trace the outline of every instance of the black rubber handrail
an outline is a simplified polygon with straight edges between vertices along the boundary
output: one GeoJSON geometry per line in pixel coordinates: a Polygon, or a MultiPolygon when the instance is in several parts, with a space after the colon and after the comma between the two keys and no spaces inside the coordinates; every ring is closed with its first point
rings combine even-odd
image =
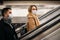
{"type": "MultiPolygon", "coordinates": [[[[53,13],[59,9],[60,9],[60,7],[58,7],[54,9],[41,16],[39,19],[41,20],[53,13]]],[[[26,24],[25,24],[20,28],[26,27],[26,24]]],[[[19,32],[18,31],[18,33],[19,33],[19,32]]]]}
{"type": "Polygon", "coordinates": [[[60,19],[56,21],[50,25],[49,25],[44,28],[38,33],[34,35],[29,38],[25,39],[27,40],[30,40],[34,38],[42,33],[46,31],[58,23],[59,23],[60,19]]]}
{"type": "Polygon", "coordinates": [[[37,28],[28,33],[27,33],[21,37],[20,38],[20,39],[24,37],[33,32],[44,25],[49,22],[56,18],[56,17],[60,16],[60,14],[58,14],[58,15],[51,19],[41,25],[37,28]]]}

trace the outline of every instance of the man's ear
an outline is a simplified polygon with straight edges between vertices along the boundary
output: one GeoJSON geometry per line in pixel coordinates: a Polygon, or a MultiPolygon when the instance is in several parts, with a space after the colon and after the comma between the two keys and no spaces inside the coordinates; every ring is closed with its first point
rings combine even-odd
{"type": "Polygon", "coordinates": [[[8,16],[6,15],[8,14],[4,13],[4,17],[8,16]]]}

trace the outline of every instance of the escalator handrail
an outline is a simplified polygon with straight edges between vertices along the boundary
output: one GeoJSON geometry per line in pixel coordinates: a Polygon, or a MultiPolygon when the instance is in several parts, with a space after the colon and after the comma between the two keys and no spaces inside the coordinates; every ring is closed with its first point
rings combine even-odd
{"type": "MultiPolygon", "coordinates": [[[[46,14],[43,15],[39,19],[41,20],[59,9],[60,7],[58,7],[48,12],[46,14]],[[46,16],[45,15],[46,15],[46,16]],[[44,16],[45,16],[45,17],[44,16]]],[[[26,27],[27,24],[24,24],[23,26],[20,27],[20,30],[21,28],[26,27]]],[[[18,33],[19,33],[19,32],[18,33]]]]}
{"type": "Polygon", "coordinates": [[[51,19],[41,25],[37,28],[32,31],[27,33],[21,37],[20,38],[20,39],[33,32],[42,26],[51,21],[57,17],[60,16],[60,14],[58,14],[58,15],[51,19]]]}

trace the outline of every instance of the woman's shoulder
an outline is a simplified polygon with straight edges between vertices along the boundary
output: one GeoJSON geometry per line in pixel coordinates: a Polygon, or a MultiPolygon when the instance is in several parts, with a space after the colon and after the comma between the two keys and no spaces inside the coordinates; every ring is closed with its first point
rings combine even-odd
{"type": "Polygon", "coordinates": [[[27,17],[32,17],[32,14],[28,14],[27,17]]]}

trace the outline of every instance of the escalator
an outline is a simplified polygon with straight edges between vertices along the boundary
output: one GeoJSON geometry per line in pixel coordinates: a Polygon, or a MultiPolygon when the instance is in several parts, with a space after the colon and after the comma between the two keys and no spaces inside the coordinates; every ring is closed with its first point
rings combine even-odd
{"type": "Polygon", "coordinates": [[[52,27],[55,25],[59,23],[59,20],[60,20],[60,7],[55,10],[54,12],[51,12],[51,14],[49,14],[50,15],[41,20],[45,20],[48,19],[47,21],[42,22],[42,24],[39,26],[39,28],[34,29],[34,30],[25,34],[22,37],[20,37],[21,40],[31,40],[31,39],[34,39],[38,35],[46,31],[46,30],[50,29],[52,27]],[[53,15],[55,15],[53,16],[53,15]],[[49,19],[48,19],[49,18],[49,19]]]}
{"type": "MultiPolygon", "coordinates": [[[[49,20],[49,17],[48,16],[52,14],[59,9],[60,7],[58,7],[48,12],[40,17],[39,18],[41,23],[42,21],[41,25],[44,23],[45,24],[43,21],[44,18],[48,17],[49,20]]],[[[19,30],[23,28],[26,27],[27,24],[25,24],[21,26],[16,29],[16,32],[19,33],[21,31],[19,30]]],[[[47,21],[46,19],[45,23],[47,21]]],[[[55,13],[55,15],[56,15],[56,14],[55,13]]],[[[54,15],[52,15],[52,16],[53,16],[54,15]]]]}
{"type": "MultiPolygon", "coordinates": [[[[35,30],[31,33],[27,34],[28,35],[23,36],[23,39],[21,36],[22,40],[29,40],[35,38],[36,36],[41,34],[51,28],[58,23],[59,23],[59,19],[60,21],[59,17],[59,16],[53,20],[40,28],[39,28],[35,30]]],[[[58,27],[56,28],[59,28],[60,26],[58,27]]]]}

